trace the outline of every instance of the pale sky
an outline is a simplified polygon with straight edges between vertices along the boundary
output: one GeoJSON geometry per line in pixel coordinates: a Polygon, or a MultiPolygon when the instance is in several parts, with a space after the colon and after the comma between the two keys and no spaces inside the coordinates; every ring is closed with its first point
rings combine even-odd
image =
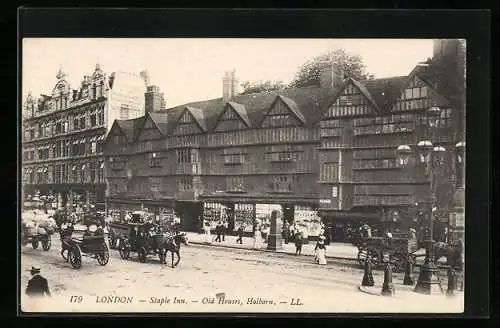
{"type": "Polygon", "coordinates": [[[149,71],[152,84],[159,85],[165,96],[167,108],[193,101],[217,98],[222,96],[222,78],[225,71],[235,69],[237,77],[241,82],[247,80],[281,80],[285,83],[290,82],[299,66],[313,57],[325,53],[329,50],[342,48],[354,55],[360,55],[367,66],[367,70],[377,78],[406,75],[412,70],[416,63],[432,56],[432,39],[424,39],[116,39],[27,38],[23,40],[23,61],[22,65],[23,83],[22,91],[24,100],[29,90],[35,97],[41,93],[50,94],[56,82],[56,75],[59,68],[63,69],[72,88],[77,89],[84,75],[91,75],[97,62],[105,72],[109,74],[117,70],[138,73],[145,69],[149,71]]]}

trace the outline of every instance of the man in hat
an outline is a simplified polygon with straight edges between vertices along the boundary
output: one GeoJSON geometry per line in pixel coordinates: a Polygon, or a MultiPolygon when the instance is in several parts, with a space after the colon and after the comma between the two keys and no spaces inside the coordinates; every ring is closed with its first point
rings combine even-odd
{"type": "Polygon", "coordinates": [[[26,290],[26,294],[31,297],[42,297],[46,295],[51,296],[48,286],[48,282],[45,278],[40,275],[41,270],[39,266],[33,266],[31,269],[31,273],[32,277],[29,281],[26,290]]]}

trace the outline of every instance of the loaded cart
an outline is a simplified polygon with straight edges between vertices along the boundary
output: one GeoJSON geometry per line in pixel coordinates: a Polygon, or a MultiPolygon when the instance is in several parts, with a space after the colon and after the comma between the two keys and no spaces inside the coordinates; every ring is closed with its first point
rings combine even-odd
{"type": "Polygon", "coordinates": [[[414,253],[418,250],[417,244],[417,240],[412,238],[398,238],[376,237],[369,238],[366,238],[358,244],[358,261],[363,267],[368,256],[369,256],[374,266],[378,266],[382,264],[382,259],[384,255],[389,255],[390,260],[394,267],[394,272],[404,272],[406,261],[409,260],[415,263],[416,257],[414,253]]]}
{"type": "Polygon", "coordinates": [[[49,219],[41,221],[37,221],[27,220],[23,219],[21,226],[21,244],[24,246],[31,244],[33,249],[38,249],[40,242],[42,245],[42,249],[45,251],[49,251],[51,247],[51,236],[55,231],[55,222],[51,222],[54,220],[49,219]]]}

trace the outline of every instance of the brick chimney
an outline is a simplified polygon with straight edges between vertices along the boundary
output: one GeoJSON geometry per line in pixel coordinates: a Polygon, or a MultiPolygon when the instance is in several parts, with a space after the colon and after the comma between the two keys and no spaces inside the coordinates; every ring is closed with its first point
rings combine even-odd
{"type": "Polygon", "coordinates": [[[339,69],[334,67],[332,69],[332,64],[329,62],[323,62],[320,67],[320,75],[319,79],[321,88],[328,88],[332,89],[337,87],[344,81],[344,77],[345,73],[343,69],[339,69]]]}
{"type": "Polygon", "coordinates": [[[225,72],[225,76],[223,78],[223,99],[224,101],[228,101],[232,98],[236,96],[239,92],[238,93],[239,87],[239,81],[236,77],[236,73],[234,69],[233,71],[227,71],[225,72]]]}
{"type": "Polygon", "coordinates": [[[145,94],[145,109],[146,113],[151,112],[155,112],[165,108],[165,104],[164,95],[160,90],[159,86],[153,85],[148,85],[145,94]]]}

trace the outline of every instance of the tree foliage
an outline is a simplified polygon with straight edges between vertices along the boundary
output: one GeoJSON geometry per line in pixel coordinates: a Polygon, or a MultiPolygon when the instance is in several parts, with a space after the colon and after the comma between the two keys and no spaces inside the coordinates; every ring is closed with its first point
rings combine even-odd
{"type": "MultiPolygon", "coordinates": [[[[375,77],[368,73],[360,55],[352,55],[343,49],[339,49],[332,52],[333,68],[339,71],[343,70],[345,75],[349,76],[358,80],[372,79],[375,77]]],[[[301,87],[319,84],[320,76],[320,69],[324,62],[330,62],[330,54],[326,53],[315,57],[308,61],[298,68],[298,70],[294,78],[290,84],[290,87],[301,87]]]]}
{"type": "Polygon", "coordinates": [[[278,80],[279,81],[272,81],[269,80],[265,81],[246,81],[240,84],[242,85],[243,91],[241,94],[245,94],[265,92],[276,90],[280,90],[285,88],[285,86],[282,81],[278,80]]]}

